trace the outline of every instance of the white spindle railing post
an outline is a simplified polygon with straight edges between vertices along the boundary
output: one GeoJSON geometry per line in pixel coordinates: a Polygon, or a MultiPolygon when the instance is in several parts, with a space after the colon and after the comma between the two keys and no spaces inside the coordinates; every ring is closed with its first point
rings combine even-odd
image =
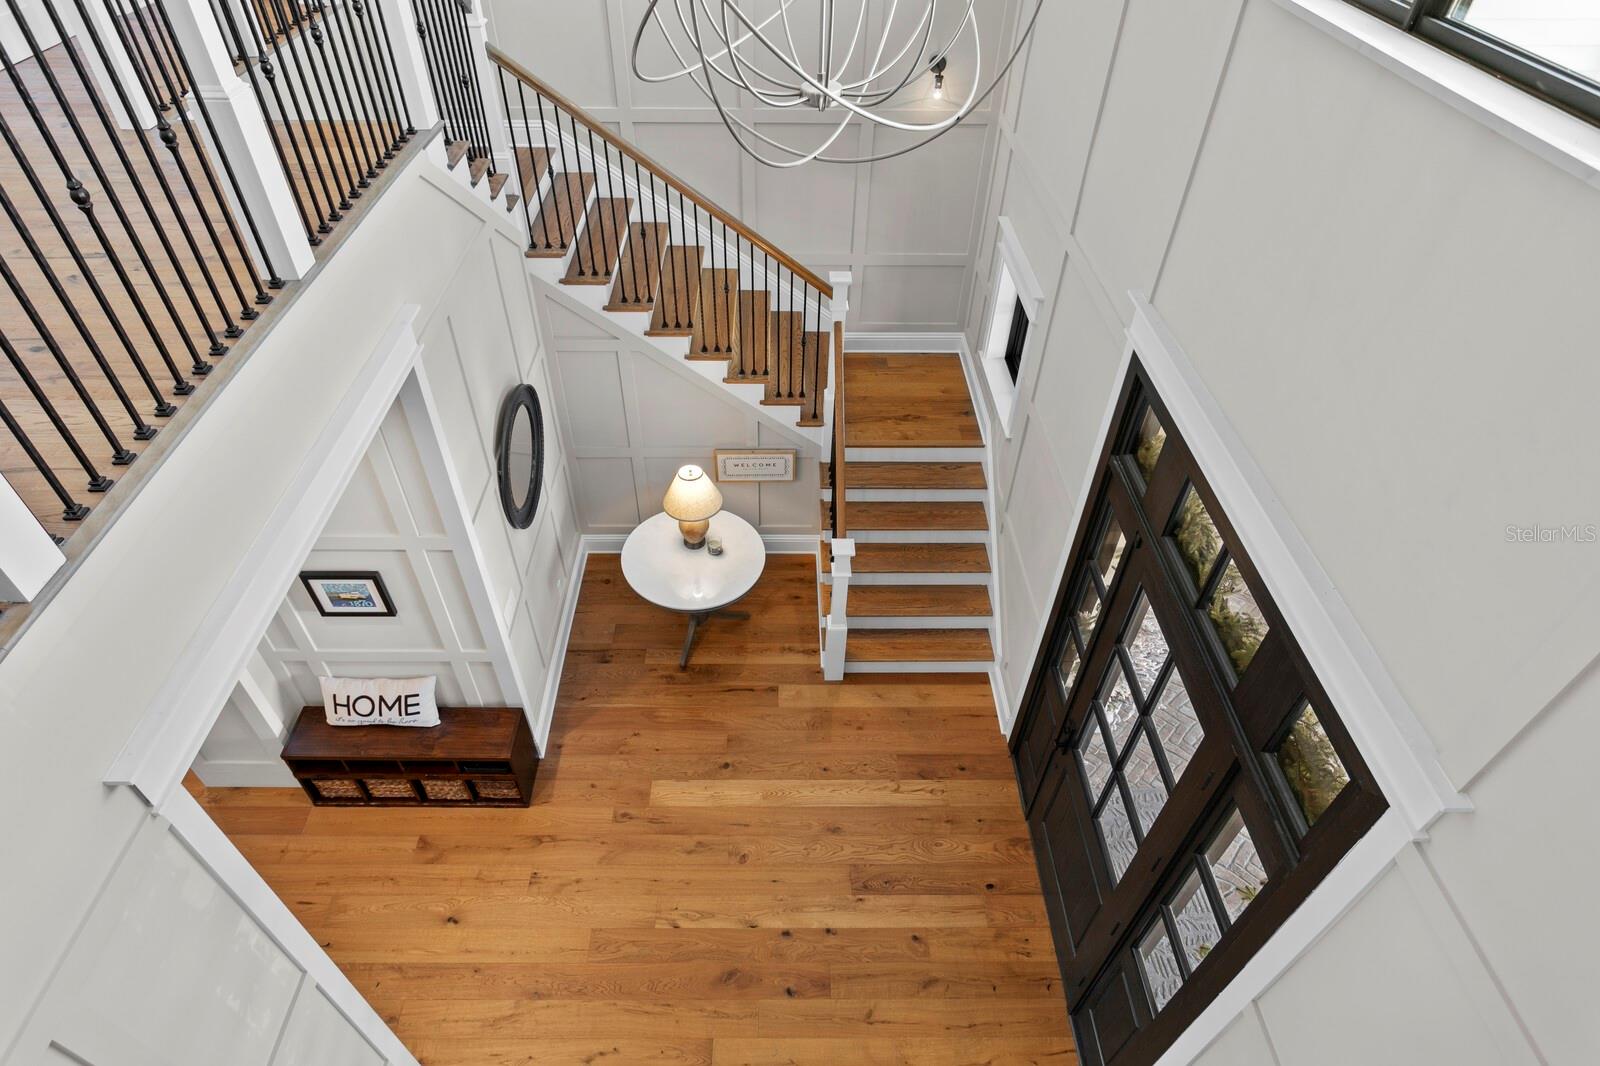
{"type": "Polygon", "coordinates": [[[64,555],[8,481],[0,477],[0,601],[16,603],[32,600],[65,562],[64,555]]]}
{"type": "MultiPolygon", "coordinates": [[[[216,148],[226,155],[238,182],[244,208],[248,210],[277,275],[285,280],[303,277],[315,260],[269,125],[249,86],[237,75],[215,15],[206,0],[165,0],[162,8],[170,17],[174,36],[192,74],[191,93],[202,98],[215,125],[216,148]]],[[[214,133],[195,115],[194,122],[209,138],[214,133]]],[[[220,182],[230,200],[235,196],[231,181],[220,182]]]]}
{"type": "Polygon", "coordinates": [[[440,122],[440,112],[431,82],[412,0],[365,0],[370,6],[381,7],[382,17],[378,25],[387,30],[387,46],[391,51],[404,101],[405,111],[416,131],[430,130],[440,122]]]}
{"type": "Polygon", "coordinates": [[[514,164],[507,117],[500,90],[498,68],[488,55],[488,21],[484,8],[484,0],[472,0],[472,8],[466,19],[471,57],[477,78],[484,111],[490,150],[497,170],[503,173],[510,173],[514,164]]]}
{"type": "Polygon", "coordinates": [[[833,539],[824,549],[832,551],[830,611],[826,620],[823,653],[823,671],[825,681],[843,680],[848,636],[847,610],[849,587],[855,546],[852,539],[833,539]]]}

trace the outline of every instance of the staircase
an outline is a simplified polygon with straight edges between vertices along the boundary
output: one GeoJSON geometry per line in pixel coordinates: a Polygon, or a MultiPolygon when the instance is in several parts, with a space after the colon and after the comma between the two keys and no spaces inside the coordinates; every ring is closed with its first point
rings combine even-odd
{"type": "Polygon", "coordinates": [[[842,672],[983,672],[993,664],[990,544],[983,441],[957,354],[846,354],[843,359],[843,412],[836,422],[835,463],[823,469],[823,522],[838,542],[849,541],[854,551],[842,561],[826,551],[821,557],[822,613],[832,618],[836,589],[847,588],[842,616],[842,672]]]}

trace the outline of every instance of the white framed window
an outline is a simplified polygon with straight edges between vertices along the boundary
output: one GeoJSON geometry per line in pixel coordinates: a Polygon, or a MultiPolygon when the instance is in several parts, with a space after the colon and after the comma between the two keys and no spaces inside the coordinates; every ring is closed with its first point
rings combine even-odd
{"type": "Polygon", "coordinates": [[[1042,291],[1008,217],[998,219],[998,236],[990,291],[991,297],[979,358],[983,381],[1003,432],[1009,437],[1017,402],[1018,382],[1024,381],[1041,343],[1041,331],[1035,328],[1043,305],[1042,291]]]}

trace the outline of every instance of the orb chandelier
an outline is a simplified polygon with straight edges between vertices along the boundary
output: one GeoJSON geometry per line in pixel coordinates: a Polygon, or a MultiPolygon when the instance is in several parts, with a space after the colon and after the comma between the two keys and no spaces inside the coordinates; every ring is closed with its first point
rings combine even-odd
{"type": "Polygon", "coordinates": [[[633,41],[631,60],[634,76],[649,84],[688,79],[711,103],[741,149],[767,167],[794,168],[813,161],[848,164],[879,161],[912,152],[954,128],[991,94],[1021,53],[1045,2],[1036,0],[1010,54],[984,88],[976,0],[946,0],[942,19],[938,0],[662,0],[649,0],[633,41]],[[863,156],[829,153],[854,118],[910,136],[911,143],[863,156]],[[761,105],[773,108],[810,108],[829,115],[823,135],[815,137],[816,123],[766,123],[763,130],[734,111],[733,95],[741,90],[761,105]],[[653,26],[671,54],[670,70],[650,72],[641,65],[641,48],[653,26]],[[964,99],[946,102],[943,81],[953,67],[968,79],[964,99]],[[775,130],[812,131],[811,144],[797,144],[775,130]],[[917,107],[935,109],[935,117],[923,119],[916,112],[917,107]],[[931,75],[931,91],[924,88],[923,74],[931,75]],[[916,100],[917,91],[932,100],[916,100]]]}

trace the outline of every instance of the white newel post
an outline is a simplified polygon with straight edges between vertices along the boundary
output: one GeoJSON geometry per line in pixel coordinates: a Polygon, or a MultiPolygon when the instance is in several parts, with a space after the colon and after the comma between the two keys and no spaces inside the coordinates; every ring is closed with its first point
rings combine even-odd
{"type": "Polygon", "coordinates": [[[513,166],[512,149],[509,136],[508,118],[501,94],[497,65],[488,57],[488,21],[484,8],[484,0],[472,0],[472,10],[466,17],[470,49],[483,103],[490,142],[489,147],[497,170],[502,173],[509,173],[513,166]]]}
{"type": "Polygon", "coordinates": [[[0,601],[16,603],[32,600],[65,562],[63,554],[51,536],[46,532],[8,481],[0,477],[0,601]]]}
{"type": "Polygon", "coordinates": [[[823,654],[823,669],[825,681],[838,681],[843,680],[848,633],[847,614],[848,595],[855,547],[852,539],[834,539],[824,548],[832,551],[830,611],[826,621],[826,630],[823,654]]]}
{"type": "Polygon", "coordinates": [[[415,130],[420,132],[430,130],[440,122],[440,114],[428,70],[413,6],[410,0],[366,0],[369,6],[381,8],[382,18],[379,25],[387,30],[387,46],[391,51],[404,100],[404,110],[415,130]]]}
{"type": "MultiPolygon", "coordinates": [[[[169,13],[176,42],[193,74],[192,92],[201,98],[215,123],[219,149],[226,154],[265,251],[278,277],[288,281],[305,276],[315,262],[305,229],[266,120],[249,85],[237,75],[208,0],[168,0],[163,7],[169,13]]],[[[230,198],[235,195],[231,184],[218,162],[218,180],[230,198]]],[[[212,131],[197,113],[190,117],[210,137],[212,131]]]]}
{"type": "MultiPolygon", "coordinates": [[[[830,302],[830,322],[842,327],[846,322],[850,304],[850,293],[853,282],[853,274],[849,271],[831,271],[827,277],[833,292],[830,302]]],[[[832,462],[834,402],[834,391],[842,386],[838,374],[830,372],[827,387],[824,392],[824,402],[823,457],[825,461],[832,462]]],[[[843,344],[843,328],[835,332],[835,342],[843,344]]],[[[843,362],[836,358],[834,366],[841,366],[843,362]]]]}

